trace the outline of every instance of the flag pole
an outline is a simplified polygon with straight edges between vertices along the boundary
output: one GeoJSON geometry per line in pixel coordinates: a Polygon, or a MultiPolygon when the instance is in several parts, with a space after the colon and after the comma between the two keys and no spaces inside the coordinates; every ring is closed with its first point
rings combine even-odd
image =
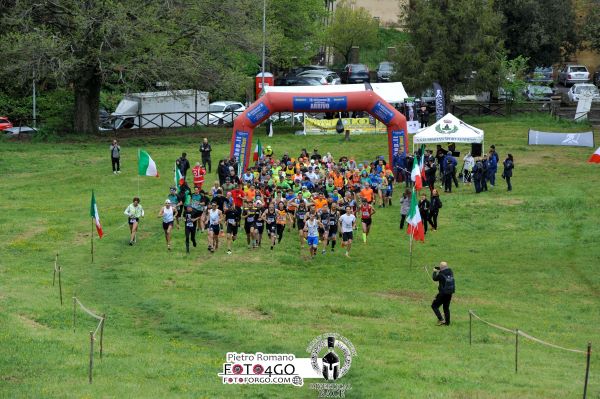
{"type": "MultiPolygon", "coordinates": [[[[137,178],[137,195],[139,198],[140,194],[140,174],[138,169],[137,178]]],[[[139,170],[140,158],[140,148],[138,148],[138,168],[139,170]]]]}
{"type": "Polygon", "coordinates": [[[95,223],[94,218],[92,218],[92,222],[91,237],[91,263],[95,262],[94,261],[94,248],[93,243],[94,233],[95,223]]]}
{"type": "Polygon", "coordinates": [[[413,239],[413,235],[412,233],[410,237],[409,252],[409,269],[413,268],[412,267],[412,249],[413,239]]]}

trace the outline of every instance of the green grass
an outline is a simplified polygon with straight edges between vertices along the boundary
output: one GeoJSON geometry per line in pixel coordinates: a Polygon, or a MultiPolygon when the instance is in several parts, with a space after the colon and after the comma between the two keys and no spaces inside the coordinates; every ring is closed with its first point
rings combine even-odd
{"type": "MultiPolygon", "coordinates": [[[[184,254],[183,231],[175,231],[175,250],[167,254],[159,218],[155,218],[171,183],[171,163],[184,150],[196,161],[198,145],[204,133],[122,139],[123,175],[110,174],[109,139],[45,143],[0,142],[1,201],[0,232],[0,398],[75,397],[153,397],[226,398],[317,397],[308,386],[224,386],[217,376],[227,352],[293,353],[299,357],[309,357],[304,348],[316,336],[333,330],[351,340],[358,354],[348,375],[339,382],[352,384],[347,398],[581,398],[585,356],[555,350],[521,339],[519,374],[514,373],[514,337],[475,322],[472,347],[468,342],[468,309],[472,309],[485,319],[569,348],[584,349],[588,341],[600,347],[600,278],[597,270],[600,251],[598,192],[600,177],[597,165],[586,164],[591,148],[527,146],[527,128],[574,131],[581,128],[535,116],[509,119],[484,118],[473,122],[486,131],[486,146],[494,143],[502,158],[510,151],[515,157],[514,191],[507,194],[502,179],[492,191],[478,195],[466,186],[443,198],[439,232],[427,234],[426,242],[414,244],[413,268],[409,268],[408,235],[398,230],[398,188],[392,209],[377,210],[369,244],[355,243],[351,261],[338,252],[307,261],[300,256],[295,232],[285,234],[283,242],[272,254],[268,249],[249,251],[238,241],[233,255],[206,253],[204,235],[190,256],[184,254]],[[429,306],[436,290],[422,266],[447,260],[457,276],[457,292],[453,301],[453,326],[437,328],[429,306]],[[129,248],[123,210],[138,191],[135,154],[140,145],[157,161],[162,178],[139,178],[139,192],[146,210],[137,245],[129,248]],[[87,384],[88,331],[95,329],[95,321],[79,312],[76,332],[71,331],[71,297],[74,292],[87,307],[107,314],[104,359],[96,359],[93,385],[87,384]],[[95,263],[90,264],[90,189],[94,188],[106,236],[95,242],[95,263]],[[54,253],[59,252],[66,303],[60,307],[57,287],[51,287],[54,253]]],[[[295,137],[278,129],[271,140],[260,129],[256,133],[279,154],[286,150],[295,156],[303,147],[369,159],[387,153],[385,136],[357,136],[345,144],[339,136],[295,137]]],[[[211,131],[216,159],[227,154],[230,131],[211,131]]],[[[592,357],[589,398],[600,396],[597,352],[592,357]]]]}

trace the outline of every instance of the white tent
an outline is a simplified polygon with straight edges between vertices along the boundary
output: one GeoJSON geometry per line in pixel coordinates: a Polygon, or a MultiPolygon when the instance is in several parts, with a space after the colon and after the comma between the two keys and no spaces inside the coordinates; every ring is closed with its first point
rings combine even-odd
{"type": "Polygon", "coordinates": [[[461,143],[483,143],[484,139],[484,131],[467,124],[453,115],[448,113],[434,124],[421,130],[413,136],[413,144],[438,143],[446,142],[461,143]]]}
{"type": "MultiPolygon", "coordinates": [[[[326,95],[330,93],[363,92],[367,91],[365,84],[347,84],[343,85],[332,85],[310,86],[265,86],[265,92],[278,92],[315,93],[326,95]]],[[[391,83],[371,83],[372,90],[389,103],[402,103],[408,96],[401,82],[393,82],[391,83]]]]}

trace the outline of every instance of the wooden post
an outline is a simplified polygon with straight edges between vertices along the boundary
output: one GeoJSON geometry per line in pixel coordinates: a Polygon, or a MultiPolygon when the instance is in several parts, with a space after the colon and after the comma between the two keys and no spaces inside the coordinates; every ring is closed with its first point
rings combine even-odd
{"type": "Polygon", "coordinates": [[[515,331],[515,373],[519,372],[518,371],[518,344],[519,340],[518,339],[519,335],[519,331],[517,328],[515,331]]]}
{"type": "Polygon", "coordinates": [[[586,357],[586,370],[585,375],[584,386],[583,399],[587,399],[587,389],[589,377],[590,360],[591,356],[591,342],[588,342],[586,357]]]}
{"type": "Polygon", "coordinates": [[[350,141],[350,130],[346,129],[345,131],[345,135],[344,140],[346,141],[350,141]]]}
{"type": "Polygon", "coordinates": [[[89,368],[89,384],[93,383],[92,382],[93,364],[93,359],[94,335],[93,331],[89,331],[90,337],[90,349],[89,368]]]}
{"type": "Polygon", "coordinates": [[[469,341],[470,347],[472,344],[472,314],[470,309],[469,311],[469,341]]]}
{"type": "Polygon", "coordinates": [[[100,359],[102,359],[103,353],[103,334],[104,326],[106,318],[106,314],[102,314],[102,319],[100,329],[100,359]]]}
{"type": "Polygon", "coordinates": [[[74,293],[73,300],[73,332],[75,332],[76,320],[76,297],[74,293]]]}
{"type": "Polygon", "coordinates": [[[61,268],[62,267],[58,266],[58,272],[59,290],[60,299],[61,307],[63,304],[62,290],[61,275],[61,268]]]}
{"type": "Polygon", "coordinates": [[[55,282],[55,280],[57,268],[58,257],[58,253],[56,253],[54,267],[53,277],[53,281],[52,285],[54,288],[55,282]]]}

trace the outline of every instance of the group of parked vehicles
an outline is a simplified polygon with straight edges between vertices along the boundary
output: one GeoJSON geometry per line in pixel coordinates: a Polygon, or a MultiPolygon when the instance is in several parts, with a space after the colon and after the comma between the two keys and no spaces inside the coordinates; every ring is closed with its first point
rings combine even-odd
{"type": "MultiPolygon", "coordinates": [[[[294,69],[285,75],[275,80],[275,85],[280,86],[308,86],[370,83],[372,76],[369,69],[365,64],[356,63],[346,64],[339,74],[325,66],[317,65],[302,66],[294,69]]],[[[387,82],[391,81],[394,71],[393,62],[385,61],[379,64],[376,70],[374,76],[378,82],[387,82]]]]}

